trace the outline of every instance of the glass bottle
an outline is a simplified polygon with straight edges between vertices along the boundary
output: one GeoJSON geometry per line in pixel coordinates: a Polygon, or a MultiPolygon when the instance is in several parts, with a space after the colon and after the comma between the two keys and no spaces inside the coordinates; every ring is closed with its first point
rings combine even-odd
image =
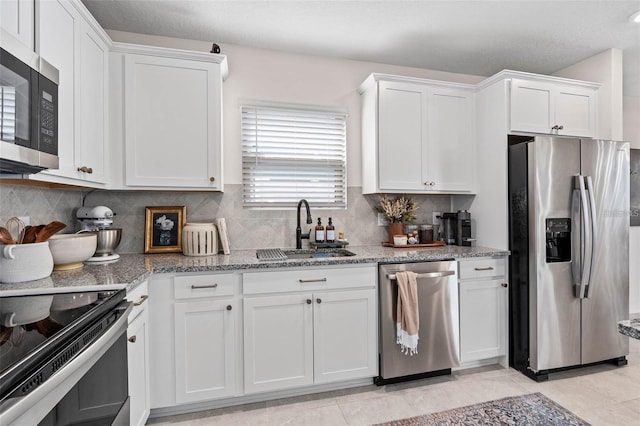
{"type": "Polygon", "coordinates": [[[326,227],[326,242],[329,243],[334,243],[335,241],[335,228],[332,224],[332,219],[330,216],[328,219],[328,224],[326,227]]]}
{"type": "Polygon", "coordinates": [[[324,243],[325,241],[325,230],[324,225],[323,227],[321,223],[321,219],[319,216],[317,225],[315,228],[315,242],[320,243],[324,243]]]}

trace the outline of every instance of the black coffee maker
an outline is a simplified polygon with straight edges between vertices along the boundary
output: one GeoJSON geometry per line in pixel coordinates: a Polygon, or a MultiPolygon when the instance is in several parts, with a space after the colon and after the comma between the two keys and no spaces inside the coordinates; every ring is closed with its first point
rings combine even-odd
{"type": "Polygon", "coordinates": [[[441,220],[441,234],[444,242],[449,245],[470,246],[474,240],[471,236],[471,218],[470,213],[466,210],[455,213],[444,213],[439,217],[441,220]]]}

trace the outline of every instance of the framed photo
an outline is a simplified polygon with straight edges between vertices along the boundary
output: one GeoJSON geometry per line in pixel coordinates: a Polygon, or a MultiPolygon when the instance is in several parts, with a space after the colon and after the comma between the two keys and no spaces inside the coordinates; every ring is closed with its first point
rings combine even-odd
{"type": "Polygon", "coordinates": [[[186,206],[158,206],[156,207],[145,207],[145,238],[144,253],[170,253],[182,251],[182,231],[186,215],[186,206]]]}

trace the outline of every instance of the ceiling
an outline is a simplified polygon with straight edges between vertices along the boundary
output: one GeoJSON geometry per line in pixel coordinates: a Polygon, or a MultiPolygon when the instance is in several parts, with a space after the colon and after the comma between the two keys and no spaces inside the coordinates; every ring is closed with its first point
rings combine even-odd
{"type": "Polygon", "coordinates": [[[472,1],[392,0],[378,1],[358,0],[319,1],[301,0],[293,1],[263,0],[257,1],[231,0],[81,0],[105,29],[215,42],[222,46],[226,43],[297,53],[399,65],[483,76],[489,76],[503,69],[508,69],[550,74],[612,47],[622,49],[624,64],[624,93],[628,96],[640,96],[640,24],[630,22],[629,17],[640,9],[640,0],[554,1],[472,1]]]}

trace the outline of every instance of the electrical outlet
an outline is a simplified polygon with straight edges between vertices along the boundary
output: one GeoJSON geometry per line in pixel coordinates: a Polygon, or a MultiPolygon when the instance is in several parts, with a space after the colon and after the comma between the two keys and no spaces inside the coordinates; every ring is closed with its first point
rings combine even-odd
{"type": "Polygon", "coordinates": [[[441,222],[438,216],[442,215],[441,214],[441,212],[433,212],[432,215],[432,219],[433,225],[437,225],[439,226],[441,222]]]}
{"type": "Polygon", "coordinates": [[[30,216],[19,216],[18,219],[19,219],[27,226],[31,224],[31,220],[30,216]]]}
{"type": "Polygon", "coordinates": [[[378,226],[387,226],[388,224],[388,223],[384,218],[384,214],[382,213],[377,213],[377,216],[378,226]]]}

